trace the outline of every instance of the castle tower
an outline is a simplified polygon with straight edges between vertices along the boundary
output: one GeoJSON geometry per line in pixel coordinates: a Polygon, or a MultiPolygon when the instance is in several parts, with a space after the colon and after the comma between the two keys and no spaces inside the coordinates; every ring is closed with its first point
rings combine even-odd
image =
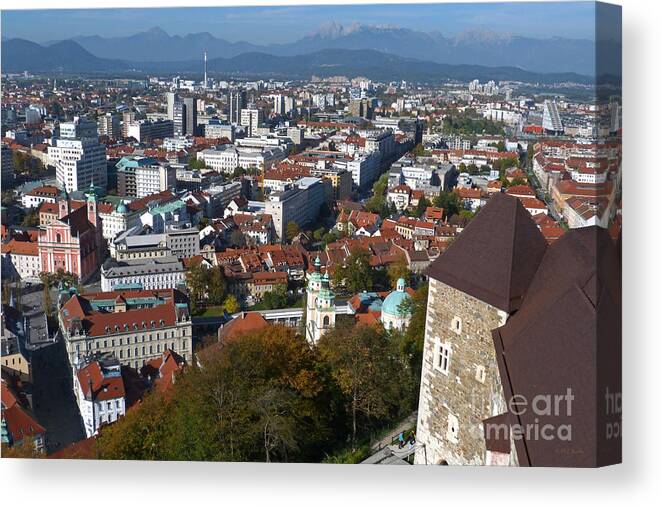
{"type": "Polygon", "coordinates": [[[322,276],[320,271],[321,263],[319,257],[314,260],[314,271],[308,275],[308,280],[306,310],[306,338],[311,345],[315,345],[324,332],[335,326],[335,317],[336,311],[334,294],[330,287],[330,281],[327,272],[322,276]]]}
{"type": "Polygon", "coordinates": [[[546,250],[546,242],[529,214],[517,199],[503,194],[496,194],[449,248],[428,268],[429,286],[417,428],[416,464],[480,465],[489,464],[517,465],[515,452],[489,453],[484,436],[483,421],[507,412],[492,335],[493,330],[505,324],[512,313],[519,309],[524,295],[546,250]]]}

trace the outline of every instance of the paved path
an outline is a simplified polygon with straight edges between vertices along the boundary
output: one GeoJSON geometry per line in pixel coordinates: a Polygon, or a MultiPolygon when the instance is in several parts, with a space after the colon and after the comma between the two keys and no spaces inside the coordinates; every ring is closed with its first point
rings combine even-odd
{"type": "MultiPolygon", "coordinates": [[[[415,428],[417,420],[417,411],[415,411],[405,419],[398,424],[394,429],[385,436],[372,444],[372,448],[375,452],[387,446],[390,446],[393,438],[397,437],[401,432],[406,431],[412,428],[415,428]]],[[[397,444],[394,446],[397,447],[397,444]]]]}

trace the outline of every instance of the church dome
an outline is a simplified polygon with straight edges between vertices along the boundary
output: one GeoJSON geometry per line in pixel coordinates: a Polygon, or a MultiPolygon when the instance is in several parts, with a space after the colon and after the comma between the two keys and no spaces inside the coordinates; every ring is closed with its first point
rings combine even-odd
{"type": "Polygon", "coordinates": [[[405,317],[410,315],[410,311],[404,311],[400,306],[403,302],[411,299],[411,296],[405,291],[405,282],[401,277],[397,282],[397,288],[388,295],[383,302],[381,312],[396,317],[405,317]]]}

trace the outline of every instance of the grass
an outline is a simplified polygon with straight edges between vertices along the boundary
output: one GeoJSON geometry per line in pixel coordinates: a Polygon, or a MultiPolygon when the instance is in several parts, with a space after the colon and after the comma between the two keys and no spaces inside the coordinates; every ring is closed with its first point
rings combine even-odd
{"type": "Polygon", "coordinates": [[[202,311],[196,314],[196,316],[203,317],[219,317],[224,315],[224,307],[221,305],[217,305],[215,306],[209,306],[205,307],[202,311]]]}
{"type": "Polygon", "coordinates": [[[350,446],[344,448],[337,451],[330,455],[328,455],[323,459],[322,463],[341,464],[356,464],[361,462],[368,458],[372,453],[369,441],[364,441],[353,452],[350,446]]]}

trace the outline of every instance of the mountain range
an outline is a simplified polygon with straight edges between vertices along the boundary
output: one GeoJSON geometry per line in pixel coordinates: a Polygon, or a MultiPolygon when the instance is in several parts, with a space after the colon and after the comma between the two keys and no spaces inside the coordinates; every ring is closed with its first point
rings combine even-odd
{"type": "MultiPolygon", "coordinates": [[[[484,81],[489,79],[547,83],[569,82],[588,83],[592,81],[592,77],[571,73],[535,73],[515,67],[489,67],[478,65],[462,65],[444,64],[405,57],[371,49],[319,49],[312,52],[290,56],[282,56],[256,51],[247,52],[228,58],[217,57],[208,60],[208,69],[211,74],[250,78],[309,79],[313,74],[323,78],[335,75],[355,76],[360,75],[377,81],[405,80],[425,82],[440,82],[450,80],[468,81],[475,78],[484,81]]],[[[98,57],[72,40],[62,41],[43,46],[23,39],[10,39],[2,41],[2,72],[21,72],[26,70],[35,73],[45,72],[114,74],[182,73],[201,77],[202,69],[201,59],[175,61],[130,61],[123,59],[98,57]]],[[[132,56],[116,51],[113,56],[132,56]]]]}
{"type": "Polygon", "coordinates": [[[448,38],[437,32],[424,32],[407,28],[379,25],[354,24],[346,26],[336,22],[330,22],[300,39],[289,43],[281,44],[259,45],[244,41],[230,42],[206,32],[189,34],[184,36],[172,35],[157,27],[128,36],[119,37],[81,36],[72,39],[92,54],[102,58],[115,59],[119,58],[139,62],[180,61],[201,59],[203,51],[207,50],[209,58],[229,58],[248,52],[261,52],[278,56],[292,56],[327,49],[368,49],[404,57],[449,64],[467,64],[493,66],[513,66],[534,72],[573,72],[589,75],[594,74],[594,60],[595,44],[593,40],[560,38],[541,39],[483,30],[470,30],[448,38]]]}

